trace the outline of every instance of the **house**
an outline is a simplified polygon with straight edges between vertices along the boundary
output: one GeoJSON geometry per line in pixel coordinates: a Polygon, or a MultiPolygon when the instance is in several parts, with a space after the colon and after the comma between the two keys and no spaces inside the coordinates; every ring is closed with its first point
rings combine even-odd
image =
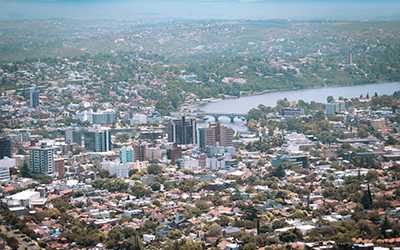
{"type": "Polygon", "coordinates": [[[225,237],[225,238],[227,237],[231,237],[235,234],[241,232],[241,230],[239,228],[230,226],[229,227],[221,230],[221,236],[225,237]]]}

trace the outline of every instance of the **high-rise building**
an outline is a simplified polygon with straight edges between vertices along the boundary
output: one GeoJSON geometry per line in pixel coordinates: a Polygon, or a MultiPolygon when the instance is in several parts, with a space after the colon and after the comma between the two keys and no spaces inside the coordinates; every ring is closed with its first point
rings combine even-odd
{"type": "Polygon", "coordinates": [[[170,120],[168,124],[168,141],[171,142],[175,142],[180,145],[187,144],[195,144],[197,143],[196,134],[196,123],[195,118],[185,118],[185,116],[181,116],[183,118],[170,120]]]}
{"type": "Polygon", "coordinates": [[[58,176],[64,176],[65,174],[65,162],[63,158],[58,158],[54,159],[55,172],[59,173],[58,174],[58,176]]]}
{"type": "Polygon", "coordinates": [[[4,159],[5,156],[10,158],[11,156],[11,146],[10,141],[9,139],[4,137],[0,137],[0,159],[4,159]]]}
{"type": "Polygon", "coordinates": [[[30,108],[37,108],[35,107],[39,106],[39,93],[34,91],[36,90],[33,88],[31,88],[30,91],[30,108]]]}
{"type": "Polygon", "coordinates": [[[46,175],[51,174],[54,172],[54,154],[53,156],[54,149],[53,147],[49,147],[46,143],[42,143],[40,147],[36,146],[33,146],[29,147],[30,165],[31,170],[34,175],[42,174],[46,175]]]}
{"type": "Polygon", "coordinates": [[[353,59],[352,53],[351,52],[347,52],[346,55],[346,64],[348,65],[352,65],[353,63],[352,59],[353,59]]]}
{"type": "Polygon", "coordinates": [[[121,163],[129,163],[134,162],[134,150],[130,145],[129,147],[123,146],[120,152],[120,159],[121,163]]]}
{"type": "Polygon", "coordinates": [[[84,139],[85,149],[96,152],[100,152],[109,151],[111,150],[111,134],[109,130],[98,128],[100,127],[96,127],[94,128],[86,129],[84,133],[84,139]]]}
{"type": "Polygon", "coordinates": [[[171,164],[175,164],[176,163],[178,159],[182,158],[182,148],[180,147],[175,143],[173,145],[173,149],[171,149],[171,164]]]}
{"type": "Polygon", "coordinates": [[[117,113],[112,109],[108,109],[104,111],[95,112],[97,113],[92,113],[93,124],[112,124],[117,122],[117,113]]]}
{"type": "Polygon", "coordinates": [[[142,145],[134,145],[134,161],[145,161],[146,159],[146,145],[140,144],[142,145]]]}
{"type": "Polygon", "coordinates": [[[233,129],[229,127],[216,123],[218,124],[209,124],[209,127],[207,127],[199,128],[199,148],[204,149],[207,145],[212,146],[219,142],[219,145],[223,147],[232,147],[233,145],[233,129]]]}
{"type": "Polygon", "coordinates": [[[71,127],[72,128],[67,128],[65,131],[65,142],[68,143],[75,143],[79,145],[80,147],[82,144],[82,133],[80,129],[71,127]]]}

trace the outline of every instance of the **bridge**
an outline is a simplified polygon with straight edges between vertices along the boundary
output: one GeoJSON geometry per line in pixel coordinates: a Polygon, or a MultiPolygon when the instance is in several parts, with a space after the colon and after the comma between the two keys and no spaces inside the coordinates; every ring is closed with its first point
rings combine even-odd
{"type": "Polygon", "coordinates": [[[241,118],[246,120],[247,123],[248,119],[247,114],[237,113],[220,113],[202,112],[200,113],[188,113],[197,117],[199,117],[210,116],[214,118],[215,122],[218,122],[220,117],[226,117],[230,118],[230,122],[233,123],[235,118],[241,118]]]}

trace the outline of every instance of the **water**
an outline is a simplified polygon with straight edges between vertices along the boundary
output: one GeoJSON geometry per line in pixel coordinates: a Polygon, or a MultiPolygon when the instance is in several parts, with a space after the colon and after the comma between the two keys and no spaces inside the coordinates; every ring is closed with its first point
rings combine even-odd
{"type": "MultiPolygon", "coordinates": [[[[316,101],[314,102],[326,103],[327,97],[332,96],[337,99],[341,97],[347,98],[360,97],[360,95],[367,96],[365,95],[373,96],[375,92],[379,95],[390,95],[394,92],[400,90],[400,82],[394,82],[388,83],[363,85],[340,87],[327,87],[319,88],[284,91],[271,92],[259,95],[243,97],[235,99],[229,99],[211,103],[203,104],[192,108],[192,110],[199,109],[206,112],[221,113],[247,113],[251,108],[255,108],[262,103],[266,106],[276,106],[277,100],[286,98],[290,101],[297,101],[300,99],[307,102],[316,101]]],[[[219,123],[232,127],[237,131],[245,131],[246,128],[240,119],[235,119],[235,123],[231,123],[228,117],[219,117],[219,123]]],[[[199,123],[198,126],[203,127],[207,125],[207,122],[203,123],[199,123]]],[[[211,118],[207,121],[214,122],[214,118],[211,118]]]]}
{"type": "Polygon", "coordinates": [[[269,19],[280,19],[323,20],[327,19],[342,20],[400,20],[400,0],[387,0],[383,1],[369,0],[288,0],[284,1],[274,0],[225,0],[221,1],[211,0],[17,0],[0,0],[0,20],[35,19],[63,18],[78,19],[99,19],[122,20],[154,20],[211,19],[250,19],[254,20],[269,19]]]}

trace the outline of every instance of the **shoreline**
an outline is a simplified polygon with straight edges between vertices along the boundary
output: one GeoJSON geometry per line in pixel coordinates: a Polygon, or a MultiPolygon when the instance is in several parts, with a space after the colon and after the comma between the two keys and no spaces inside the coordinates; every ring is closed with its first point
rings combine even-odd
{"type": "Polygon", "coordinates": [[[262,95],[264,94],[278,92],[285,92],[290,91],[305,90],[314,89],[331,88],[348,87],[361,86],[374,85],[390,83],[400,83],[400,82],[394,81],[396,82],[382,82],[378,81],[380,82],[363,84],[351,85],[336,85],[316,86],[312,87],[289,89],[291,88],[285,89],[264,90],[264,91],[251,94],[238,97],[226,98],[225,99],[221,98],[210,98],[209,97],[210,101],[206,103],[188,105],[184,108],[191,110],[190,111],[194,108],[200,109],[201,106],[209,103],[213,103],[225,100],[232,99],[237,99],[247,97],[262,95]]]}

